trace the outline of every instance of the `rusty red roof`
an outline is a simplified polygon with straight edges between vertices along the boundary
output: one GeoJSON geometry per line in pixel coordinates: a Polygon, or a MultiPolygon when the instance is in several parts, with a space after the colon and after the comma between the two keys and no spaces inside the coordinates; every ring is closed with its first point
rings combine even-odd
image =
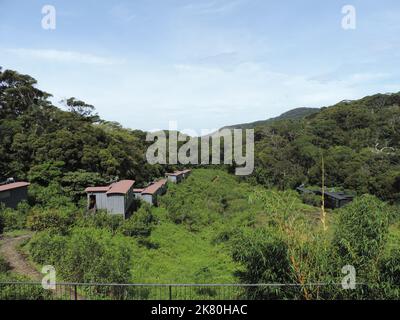
{"type": "Polygon", "coordinates": [[[16,183],[12,183],[3,185],[0,186],[0,192],[7,191],[23,187],[26,187],[30,185],[30,183],[26,182],[14,182],[16,183]]]}
{"type": "Polygon", "coordinates": [[[86,188],[84,192],[91,193],[89,192],[112,194],[126,194],[136,181],[132,180],[120,180],[122,181],[115,182],[108,186],[90,187],[86,188]]]}
{"type": "Polygon", "coordinates": [[[166,176],[178,176],[183,174],[185,172],[181,171],[176,171],[172,173],[166,173],[166,176]]]}
{"type": "Polygon", "coordinates": [[[110,185],[110,189],[105,193],[110,194],[126,194],[131,188],[134,185],[135,181],[133,180],[121,180],[110,185]]]}
{"type": "Polygon", "coordinates": [[[162,179],[152,184],[146,188],[142,191],[142,194],[153,194],[155,193],[168,182],[167,181],[166,179],[162,179]]]}
{"type": "Polygon", "coordinates": [[[89,187],[85,189],[85,192],[107,192],[110,188],[110,186],[101,186],[99,187],[89,187]]]}

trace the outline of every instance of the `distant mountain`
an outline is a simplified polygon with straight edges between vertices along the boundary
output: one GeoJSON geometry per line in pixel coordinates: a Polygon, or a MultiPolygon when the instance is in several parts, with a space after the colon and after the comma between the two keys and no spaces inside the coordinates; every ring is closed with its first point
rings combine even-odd
{"type": "Polygon", "coordinates": [[[248,129],[266,125],[271,123],[272,122],[282,120],[292,120],[301,119],[305,117],[316,113],[320,111],[322,109],[317,108],[313,108],[299,107],[301,108],[296,108],[286,112],[277,117],[271,118],[266,120],[262,120],[254,122],[249,123],[239,124],[223,127],[222,129],[248,129]]]}

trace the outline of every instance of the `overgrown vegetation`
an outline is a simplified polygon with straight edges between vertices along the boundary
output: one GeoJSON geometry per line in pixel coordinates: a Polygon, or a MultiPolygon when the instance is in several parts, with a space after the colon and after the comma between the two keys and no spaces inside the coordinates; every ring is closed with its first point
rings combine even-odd
{"type": "MultiPolygon", "coordinates": [[[[60,278],[66,281],[87,282],[188,283],[290,283],[296,286],[266,287],[234,292],[239,297],[293,299],[369,298],[399,298],[399,264],[400,218],[398,206],[400,185],[399,143],[400,95],[378,95],[352,102],[344,102],[296,120],[287,119],[265,123],[256,129],[256,168],[253,175],[243,180],[218,169],[196,169],[190,177],[179,185],[169,185],[167,194],[160,198],[159,207],[143,206],[128,220],[102,212],[92,215],[86,213],[82,192],[86,186],[105,184],[117,178],[135,179],[139,185],[162,175],[172,168],[148,165],[143,157],[147,146],[143,132],[124,129],[117,124],[103,121],[96,115],[92,106],[73,98],[65,102],[69,111],[62,111],[50,103],[48,94],[37,89],[35,79],[9,70],[0,71],[0,176],[27,179],[31,182],[28,202],[20,204],[16,210],[0,208],[0,233],[26,229],[34,230],[34,236],[25,247],[34,263],[54,265],[60,278]],[[324,229],[320,217],[319,198],[302,199],[291,189],[301,183],[319,186],[321,173],[321,153],[325,156],[326,186],[352,190],[357,194],[356,200],[342,209],[328,213],[324,229]],[[354,291],[343,290],[340,285],[343,265],[353,265],[357,272],[357,282],[364,283],[354,291]],[[309,283],[324,283],[326,286],[310,286],[309,283]]],[[[0,279],[16,279],[5,262],[0,259],[0,279]]],[[[216,290],[196,290],[196,296],[214,297],[216,290]]]]}
{"type": "MultiPolygon", "coordinates": [[[[377,298],[398,298],[399,269],[398,264],[399,256],[397,238],[399,220],[394,218],[389,219],[394,208],[371,196],[363,196],[338,211],[328,212],[326,232],[320,220],[320,209],[304,204],[297,193],[290,191],[281,191],[252,186],[221,170],[198,169],[184,182],[178,185],[170,185],[168,193],[162,197],[159,208],[144,206],[128,220],[102,213],[87,215],[83,212],[58,209],[49,209],[42,211],[33,208],[27,213],[26,226],[37,231],[26,248],[37,265],[54,265],[60,278],[67,281],[88,282],[177,283],[289,283],[297,286],[265,287],[234,292],[238,297],[286,299],[377,298]],[[341,271],[344,265],[352,265],[357,269],[356,281],[361,284],[356,291],[343,290],[340,284],[344,275],[341,271]],[[309,283],[324,283],[326,286],[310,286],[309,283]]],[[[200,297],[212,297],[218,294],[215,289],[199,290],[194,293],[200,297]]],[[[153,293],[150,289],[146,296],[151,298],[153,293]]]]}

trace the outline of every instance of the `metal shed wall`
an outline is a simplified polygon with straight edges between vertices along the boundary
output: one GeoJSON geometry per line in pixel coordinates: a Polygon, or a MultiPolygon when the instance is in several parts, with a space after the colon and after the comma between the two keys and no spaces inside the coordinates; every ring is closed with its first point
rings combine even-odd
{"type": "Polygon", "coordinates": [[[141,198],[142,198],[142,200],[150,204],[151,205],[153,205],[153,199],[154,199],[153,195],[149,194],[143,194],[141,198]]]}
{"type": "Polygon", "coordinates": [[[13,189],[9,190],[0,192],[0,203],[4,203],[6,207],[16,209],[19,203],[25,200],[27,200],[28,196],[28,188],[26,187],[19,187],[21,188],[13,189]]]}
{"type": "Polygon", "coordinates": [[[107,210],[107,197],[105,192],[93,192],[87,194],[88,202],[89,205],[90,201],[90,195],[95,195],[96,197],[96,209],[101,210],[107,210]]]}
{"type": "Polygon", "coordinates": [[[112,214],[125,214],[125,195],[121,194],[108,194],[107,197],[107,211],[112,214]]]}

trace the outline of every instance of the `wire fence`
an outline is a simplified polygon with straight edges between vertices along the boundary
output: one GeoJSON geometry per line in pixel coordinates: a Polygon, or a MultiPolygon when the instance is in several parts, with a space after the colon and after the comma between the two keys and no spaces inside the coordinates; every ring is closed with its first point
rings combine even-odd
{"type": "MultiPolygon", "coordinates": [[[[0,300],[252,300],[275,299],[363,299],[376,298],[381,299],[387,296],[385,289],[378,286],[368,286],[364,284],[358,284],[354,290],[344,290],[340,284],[326,284],[322,283],[310,284],[196,284],[115,284],[85,283],[57,283],[54,289],[43,289],[41,282],[0,282],[0,300]]],[[[398,290],[394,298],[400,299],[398,290]]]]}

